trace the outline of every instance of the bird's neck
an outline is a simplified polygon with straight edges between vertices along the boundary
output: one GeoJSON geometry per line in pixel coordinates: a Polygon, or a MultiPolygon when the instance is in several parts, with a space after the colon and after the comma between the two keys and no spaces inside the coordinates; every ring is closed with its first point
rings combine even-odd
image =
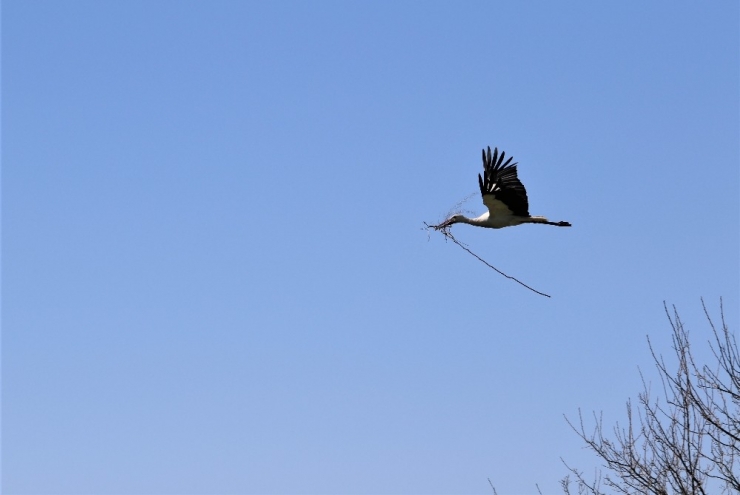
{"type": "Polygon", "coordinates": [[[484,226],[488,215],[487,213],[477,218],[469,218],[465,216],[461,215],[456,215],[451,217],[440,225],[440,227],[447,227],[454,224],[459,223],[465,223],[478,226],[484,226]]]}
{"type": "Polygon", "coordinates": [[[464,223],[465,223],[476,226],[484,226],[487,219],[488,219],[488,215],[489,214],[485,213],[484,214],[478,217],[474,218],[462,217],[460,221],[464,223]]]}

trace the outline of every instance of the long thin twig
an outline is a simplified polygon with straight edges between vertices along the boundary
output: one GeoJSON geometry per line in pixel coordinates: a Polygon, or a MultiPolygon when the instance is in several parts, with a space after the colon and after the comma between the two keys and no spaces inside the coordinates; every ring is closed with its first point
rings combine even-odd
{"type": "Polygon", "coordinates": [[[488,478],[489,485],[491,486],[494,495],[497,495],[497,492],[490,478],[488,478]]]}
{"type": "Polygon", "coordinates": [[[480,261],[501,275],[516,282],[537,294],[550,298],[551,296],[545,293],[539,291],[529,286],[516,278],[505,273],[495,267],[474,253],[465,245],[456,239],[451,233],[447,227],[442,227],[438,225],[430,225],[424,222],[426,229],[433,229],[439,231],[446,237],[480,261]]]}

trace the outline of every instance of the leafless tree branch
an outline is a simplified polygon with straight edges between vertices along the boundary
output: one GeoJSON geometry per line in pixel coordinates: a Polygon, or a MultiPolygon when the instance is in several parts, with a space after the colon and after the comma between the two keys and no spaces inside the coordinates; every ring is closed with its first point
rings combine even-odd
{"type": "Polygon", "coordinates": [[[602,417],[594,414],[594,430],[587,430],[580,409],[577,425],[565,418],[571,428],[604,463],[606,474],[598,471],[593,482],[587,482],[582,472],[565,464],[570,474],[561,481],[563,492],[570,495],[572,486],[576,487],[579,494],[604,495],[602,485],[619,494],[692,495],[705,495],[709,493],[740,493],[740,355],[735,338],[725,323],[723,307],[720,300],[721,327],[715,325],[702,299],[702,307],[713,334],[709,344],[716,362],[715,366],[696,364],[689,336],[675,307],[663,305],[672,330],[672,350],[677,362],[671,367],[657,351],[648,337],[648,345],[659,376],[662,394],[659,398],[651,394],[650,386],[640,371],[643,388],[634,407],[629,399],[626,405],[626,427],[616,424],[610,434],[605,430],[602,417]]]}

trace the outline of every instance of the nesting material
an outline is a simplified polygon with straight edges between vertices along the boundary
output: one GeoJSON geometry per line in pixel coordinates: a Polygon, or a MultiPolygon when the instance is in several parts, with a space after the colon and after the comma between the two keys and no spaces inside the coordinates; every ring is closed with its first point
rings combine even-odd
{"type": "Polygon", "coordinates": [[[425,228],[428,231],[433,230],[442,233],[446,239],[450,240],[457,245],[484,264],[506,278],[510,279],[514,281],[533,292],[542,296],[550,298],[551,296],[543,292],[539,291],[524,283],[518,279],[503,272],[483,259],[472,251],[463,243],[457,240],[452,234],[450,230],[452,225],[448,220],[435,225],[431,225],[424,222],[425,228]]]}

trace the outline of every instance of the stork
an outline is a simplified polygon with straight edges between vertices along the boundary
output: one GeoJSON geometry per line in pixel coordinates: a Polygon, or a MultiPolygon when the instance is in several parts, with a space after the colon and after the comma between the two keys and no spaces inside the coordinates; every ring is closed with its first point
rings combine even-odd
{"type": "Polygon", "coordinates": [[[482,177],[478,175],[483,202],[489,211],[476,218],[469,218],[459,214],[453,216],[436,226],[437,229],[446,229],[456,223],[465,223],[476,226],[496,229],[528,223],[543,224],[565,227],[571,227],[570,223],[565,221],[553,222],[542,216],[529,216],[528,201],[526,190],[518,178],[516,169],[517,163],[512,163],[512,156],[504,163],[505,153],[498,154],[497,147],[491,154],[491,150],[488,146],[482,153],[484,173],[482,177]]]}

